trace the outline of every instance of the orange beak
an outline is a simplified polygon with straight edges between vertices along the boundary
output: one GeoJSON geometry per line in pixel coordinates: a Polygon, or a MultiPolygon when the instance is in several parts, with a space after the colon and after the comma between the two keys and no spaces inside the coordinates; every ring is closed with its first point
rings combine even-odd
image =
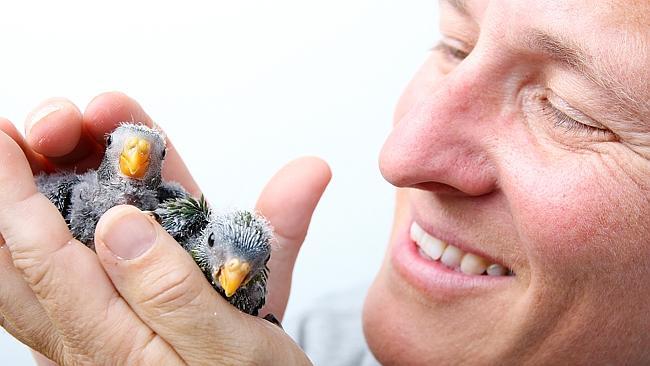
{"type": "Polygon", "coordinates": [[[138,179],[143,178],[147,171],[149,165],[150,151],[150,143],[146,140],[135,137],[132,137],[127,140],[120,157],[120,169],[123,174],[128,177],[138,179]]]}
{"type": "Polygon", "coordinates": [[[236,258],[230,260],[216,272],[214,277],[217,277],[219,282],[224,290],[226,296],[231,297],[242,285],[244,280],[250,272],[250,265],[248,262],[242,261],[236,258]]]}

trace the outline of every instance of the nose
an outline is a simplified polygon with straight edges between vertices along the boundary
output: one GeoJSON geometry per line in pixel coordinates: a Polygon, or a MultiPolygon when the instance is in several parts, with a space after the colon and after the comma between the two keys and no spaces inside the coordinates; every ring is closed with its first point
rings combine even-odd
{"type": "Polygon", "coordinates": [[[492,192],[497,187],[496,170],[489,153],[489,146],[494,140],[490,136],[494,127],[490,125],[490,118],[498,118],[486,93],[481,92],[493,88],[488,85],[483,88],[484,78],[477,72],[449,73],[434,89],[430,85],[411,92],[415,101],[409,105],[397,121],[380,154],[380,169],[386,180],[398,187],[410,187],[439,192],[478,196],[492,192]]]}

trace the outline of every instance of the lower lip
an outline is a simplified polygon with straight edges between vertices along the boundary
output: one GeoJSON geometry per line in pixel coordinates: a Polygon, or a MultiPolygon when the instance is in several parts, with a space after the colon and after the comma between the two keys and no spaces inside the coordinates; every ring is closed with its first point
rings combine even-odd
{"type": "Polygon", "coordinates": [[[416,244],[411,241],[408,228],[402,229],[396,237],[391,250],[391,263],[398,274],[416,289],[426,294],[430,297],[442,300],[448,300],[458,296],[475,295],[480,292],[492,292],[504,289],[512,284],[515,277],[509,276],[483,276],[469,275],[450,269],[439,261],[434,261],[422,257],[416,244]]]}

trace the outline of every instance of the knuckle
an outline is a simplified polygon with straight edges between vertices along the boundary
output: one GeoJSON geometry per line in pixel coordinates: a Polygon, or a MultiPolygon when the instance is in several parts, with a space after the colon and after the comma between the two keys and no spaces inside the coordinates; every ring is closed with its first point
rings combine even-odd
{"type": "Polygon", "coordinates": [[[152,332],[136,346],[132,345],[120,362],[120,364],[132,365],[149,365],[153,364],[160,365],[185,365],[186,363],[178,357],[174,350],[167,346],[165,341],[158,335],[152,332]]]}
{"type": "Polygon", "coordinates": [[[134,344],[137,344],[137,336],[140,330],[132,328],[125,328],[117,324],[109,329],[105,328],[100,332],[98,328],[92,325],[86,326],[93,329],[90,333],[82,335],[81,333],[75,334],[66,333],[63,337],[63,341],[65,345],[63,354],[64,364],[120,365],[143,364],[136,362],[130,362],[129,359],[137,359],[138,352],[134,344]]]}
{"type": "Polygon", "coordinates": [[[50,298],[53,292],[57,290],[57,282],[60,277],[56,275],[54,263],[59,254],[69,247],[71,243],[69,241],[59,246],[54,252],[46,256],[27,250],[17,250],[13,252],[13,262],[15,267],[22,272],[24,278],[27,283],[32,289],[36,295],[42,299],[50,298]]]}
{"type": "Polygon", "coordinates": [[[171,313],[195,301],[199,296],[201,291],[201,287],[196,285],[201,283],[194,278],[194,273],[188,269],[172,269],[156,279],[150,286],[146,286],[141,298],[140,304],[145,308],[152,310],[159,315],[171,313]]]}
{"type": "Polygon", "coordinates": [[[50,270],[50,260],[46,258],[42,260],[39,258],[35,258],[27,253],[23,252],[14,252],[14,264],[17,269],[22,272],[24,279],[36,294],[42,298],[47,298],[49,290],[48,289],[52,287],[52,283],[55,279],[50,270]]]}

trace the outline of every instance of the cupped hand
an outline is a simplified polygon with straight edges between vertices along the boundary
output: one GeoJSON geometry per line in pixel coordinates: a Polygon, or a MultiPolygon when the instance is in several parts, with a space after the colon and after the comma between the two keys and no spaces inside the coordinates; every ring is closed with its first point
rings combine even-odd
{"type": "MultiPolygon", "coordinates": [[[[51,99],[30,115],[25,140],[5,119],[0,122],[0,187],[0,324],[19,340],[61,364],[94,363],[163,363],[212,364],[273,363],[279,360],[284,364],[308,362],[304,355],[284,332],[264,320],[240,313],[214,292],[191,259],[159,225],[133,207],[121,206],[108,211],[99,223],[96,234],[97,255],[72,238],[57,210],[35,189],[32,172],[74,168],[80,170],[96,167],[102,156],[104,136],[121,121],[140,121],[150,125],[152,121],[135,101],[120,93],[106,93],[94,99],[83,114],[71,103],[62,99],[51,99]]],[[[293,264],[306,233],[313,210],[330,178],[328,166],[318,159],[304,158],[290,163],[272,179],[259,199],[258,208],[274,224],[280,246],[272,255],[268,302],[262,313],[271,312],[281,319],[287,301],[293,264]]],[[[169,151],[163,176],[178,181],[196,195],[199,191],[173,146],[169,151]]]]}

